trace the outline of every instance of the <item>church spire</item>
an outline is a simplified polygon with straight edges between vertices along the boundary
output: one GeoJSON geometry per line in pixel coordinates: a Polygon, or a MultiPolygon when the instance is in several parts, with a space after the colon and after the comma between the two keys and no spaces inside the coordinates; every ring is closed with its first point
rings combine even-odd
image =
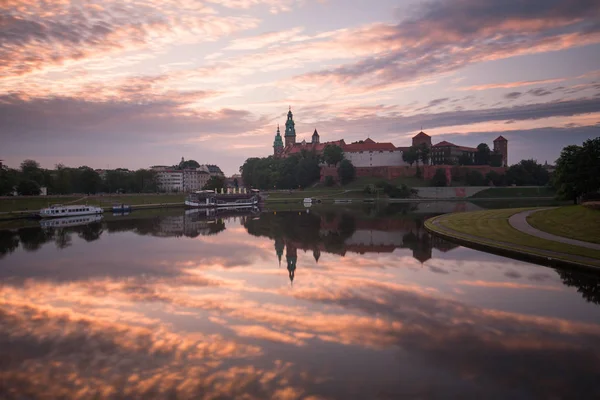
{"type": "Polygon", "coordinates": [[[296,138],[295,123],[293,119],[293,115],[291,109],[291,105],[290,107],[287,116],[285,135],[285,146],[292,145],[296,144],[296,138]]]}
{"type": "Polygon", "coordinates": [[[278,123],[277,130],[273,145],[274,151],[274,155],[275,157],[279,157],[283,151],[284,146],[283,145],[283,141],[280,132],[279,124],[278,123]]]}

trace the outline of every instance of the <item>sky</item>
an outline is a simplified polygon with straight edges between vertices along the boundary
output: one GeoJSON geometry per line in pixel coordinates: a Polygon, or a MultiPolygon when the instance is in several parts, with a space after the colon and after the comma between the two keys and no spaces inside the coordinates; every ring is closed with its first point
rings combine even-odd
{"type": "Polygon", "coordinates": [[[13,168],[30,157],[49,169],[59,162],[69,166],[87,165],[94,168],[138,168],[177,163],[182,157],[220,166],[227,175],[235,173],[246,158],[271,155],[277,124],[283,125],[290,105],[294,114],[298,141],[309,138],[315,128],[323,141],[372,139],[406,147],[421,128],[437,142],[447,140],[467,147],[491,141],[501,134],[509,140],[509,165],[527,158],[553,163],[564,146],[600,136],[600,2],[593,0],[452,0],[434,1],[394,0],[104,0],[92,1],[46,0],[4,0],[0,2],[0,159],[13,168]]]}

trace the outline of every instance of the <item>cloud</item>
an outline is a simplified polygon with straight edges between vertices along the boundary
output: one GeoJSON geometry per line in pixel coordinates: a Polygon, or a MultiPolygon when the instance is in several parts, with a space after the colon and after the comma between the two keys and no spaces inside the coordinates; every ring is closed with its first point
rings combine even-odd
{"type": "MultiPolygon", "coordinates": [[[[552,51],[600,41],[600,27],[595,22],[600,14],[600,7],[592,1],[582,0],[573,2],[571,7],[566,7],[562,2],[535,0],[526,2],[497,0],[481,3],[475,0],[452,0],[444,2],[430,2],[420,7],[415,15],[394,26],[379,26],[371,28],[380,31],[378,43],[387,45],[386,51],[366,57],[357,62],[298,76],[299,81],[368,86],[386,86],[393,82],[413,80],[419,77],[453,71],[471,63],[494,60],[521,54],[552,51]]],[[[351,47],[359,46],[367,42],[363,35],[355,35],[351,47]]]]}
{"type": "Polygon", "coordinates": [[[532,89],[527,92],[529,94],[531,94],[537,97],[545,96],[548,95],[552,94],[552,91],[549,91],[543,88],[535,88],[537,89],[532,89]]]}
{"type": "Polygon", "coordinates": [[[298,27],[287,30],[266,33],[257,36],[247,37],[232,40],[225,50],[255,50],[275,44],[282,44],[287,43],[303,31],[303,27],[298,27]]]}
{"type": "Polygon", "coordinates": [[[521,97],[522,93],[523,92],[512,92],[505,94],[504,97],[511,100],[513,99],[517,99],[517,98],[521,97]]]}
{"type": "Polygon", "coordinates": [[[463,87],[459,87],[458,90],[465,91],[478,91],[491,89],[514,88],[518,87],[534,85],[539,84],[544,84],[560,82],[565,80],[565,78],[558,78],[556,79],[537,80],[527,81],[518,81],[503,83],[496,83],[476,85],[463,87]]]}
{"type": "MultiPolygon", "coordinates": [[[[82,138],[104,140],[111,137],[119,137],[125,142],[134,142],[144,138],[158,141],[189,138],[195,138],[203,134],[219,134],[226,135],[246,133],[264,126],[266,121],[260,117],[256,119],[247,111],[230,109],[210,110],[185,109],[185,105],[207,95],[203,92],[191,93],[190,98],[179,95],[142,99],[133,88],[130,101],[117,100],[111,101],[88,101],[76,98],[47,98],[28,99],[18,95],[0,96],[0,125],[3,137],[15,140],[33,140],[40,135],[51,133],[54,140],[68,140],[77,137],[82,138]]],[[[127,93],[127,88],[121,89],[127,93]]]]}
{"type": "Polygon", "coordinates": [[[220,17],[215,15],[213,10],[200,4],[189,1],[172,3],[166,2],[149,2],[141,4],[134,1],[107,1],[95,7],[78,6],[70,7],[68,3],[54,2],[47,8],[32,1],[11,2],[0,7],[0,42],[4,43],[0,50],[0,78],[25,74],[51,66],[58,66],[90,59],[109,54],[116,54],[148,49],[156,49],[164,44],[176,42],[181,43],[213,40],[226,34],[257,26],[257,20],[249,17],[220,17]],[[172,8],[177,3],[177,14],[172,8]]]}

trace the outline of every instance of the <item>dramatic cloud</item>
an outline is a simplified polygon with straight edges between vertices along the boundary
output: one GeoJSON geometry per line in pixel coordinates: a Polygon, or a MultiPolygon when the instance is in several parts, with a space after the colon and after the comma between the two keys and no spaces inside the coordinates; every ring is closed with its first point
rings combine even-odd
{"type": "MultiPolygon", "coordinates": [[[[600,14],[600,7],[596,2],[585,0],[570,2],[531,0],[526,2],[514,0],[507,1],[501,0],[488,1],[483,4],[474,0],[449,0],[451,1],[426,3],[419,11],[417,16],[385,29],[381,26],[374,28],[381,33],[380,42],[388,44],[386,51],[355,63],[302,76],[303,80],[317,79],[326,82],[330,79],[342,83],[357,83],[366,84],[367,79],[373,85],[386,85],[392,82],[410,80],[421,76],[452,71],[471,63],[494,60],[520,54],[563,49],[577,44],[581,45],[600,42],[600,27],[596,22],[600,14]]],[[[365,42],[363,35],[356,35],[355,44],[365,42]]]]}
{"type": "Polygon", "coordinates": [[[0,156],[12,167],[25,158],[36,158],[48,167],[58,162],[77,163],[84,159],[95,168],[113,165],[140,167],[186,157],[215,162],[215,151],[227,175],[236,172],[246,157],[268,155],[277,123],[283,123],[288,104],[294,108],[299,134],[317,129],[328,139],[357,139],[394,140],[396,145],[408,145],[405,136],[418,130],[452,126],[464,133],[485,131],[484,127],[466,125],[500,121],[507,127],[525,121],[548,119],[547,127],[581,126],[582,120],[558,120],[558,116],[582,116],[597,109],[591,99],[598,99],[600,88],[596,51],[600,44],[600,11],[597,2],[581,0],[575,2],[498,0],[481,3],[474,0],[455,0],[399,5],[396,23],[384,22],[375,17],[387,6],[386,14],[395,14],[391,4],[366,5],[357,1],[256,0],[164,1],[57,1],[9,0],[0,3],[0,134],[6,151],[0,156]],[[100,155],[89,154],[99,141],[120,140],[121,149],[100,155]],[[334,20],[313,18],[349,8],[356,8],[357,15],[334,20]],[[235,135],[236,141],[225,147],[216,142],[235,135]],[[576,66],[564,61],[577,58],[576,66]]]}

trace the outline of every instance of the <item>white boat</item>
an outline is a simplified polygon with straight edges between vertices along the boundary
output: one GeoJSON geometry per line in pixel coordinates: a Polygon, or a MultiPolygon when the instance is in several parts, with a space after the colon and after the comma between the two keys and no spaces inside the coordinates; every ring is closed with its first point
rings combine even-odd
{"type": "Polygon", "coordinates": [[[102,215],[83,215],[85,216],[67,217],[61,218],[45,219],[39,222],[42,228],[62,228],[86,225],[94,222],[98,222],[102,220],[102,215]]]}
{"type": "Polygon", "coordinates": [[[39,216],[43,218],[53,218],[66,217],[86,215],[101,214],[103,213],[103,209],[99,207],[92,206],[86,205],[53,205],[47,208],[40,210],[39,216]]]}

